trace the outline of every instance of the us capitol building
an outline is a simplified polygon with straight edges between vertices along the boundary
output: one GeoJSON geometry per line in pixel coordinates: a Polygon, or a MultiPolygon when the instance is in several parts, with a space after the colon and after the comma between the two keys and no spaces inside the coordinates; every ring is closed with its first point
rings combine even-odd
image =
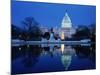
{"type": "MultiPolygon", "coordinates": [[[[70,18],[67,12],[65,12],[65,14],[63,18],[62,17],[61,27],[54,27],[53,29],[54,35],[59,35],[62,40],[66,38],[71,38],[74,33],[75,35],[76,30],[72,25],[71,19],[70,18]]],[[[49,29],[45,27],[41,27],[43,33],[51,31],[49,29]]]]}

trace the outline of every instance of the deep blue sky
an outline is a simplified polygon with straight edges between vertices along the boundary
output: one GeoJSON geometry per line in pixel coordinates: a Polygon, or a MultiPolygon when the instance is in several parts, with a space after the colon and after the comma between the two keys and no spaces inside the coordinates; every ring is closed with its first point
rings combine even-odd
{"type": "Polygon", "coordinates": [[[34,17],[36,21],[40,23],[40,24],[44,26],[49,27],[57,26],[57,27],[61,26],[61,22],[66,10],[72,21],[73,26],[78,25],[89,25],[96,22],[96,10],[95,12],[96,8],[95,6],[76,5],[62,4],[52,4],[48,3],[32,2],[26,2],[16,1],[12,1],[11,10],[12,8],[12,23],[17,26],[22,27],[22,25],[21,21],[23,21],[25,17],[29,17],[30,16],[34,17]]]}

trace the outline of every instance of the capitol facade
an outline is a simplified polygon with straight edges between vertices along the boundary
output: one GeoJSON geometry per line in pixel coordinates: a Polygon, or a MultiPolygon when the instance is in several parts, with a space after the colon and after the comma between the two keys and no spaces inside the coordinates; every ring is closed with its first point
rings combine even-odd
{"type": "MultiPolygon", "coordinates": [[[[65,12],[63,19],[62,17],[61,27],[54,27],[53,29],[54,35],[58,35],[63,41],[65,38],[71,38],[74,33],[75,35],[76,31],[76,30],[73,26],[70,18],[67,12],[65,12]]],[[[51,30],[45,27],[41,27],[41,29],[43,33],[47,32],[51,32],[49,31],[51,30]]]]}

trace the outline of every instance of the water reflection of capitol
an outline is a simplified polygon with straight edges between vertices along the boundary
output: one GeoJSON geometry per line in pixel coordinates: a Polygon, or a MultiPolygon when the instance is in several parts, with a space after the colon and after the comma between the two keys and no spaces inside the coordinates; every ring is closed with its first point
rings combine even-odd
{"type": "Polygon", "coordinates": [[[45,56],[43,55],[48,55],[48,53],[50,53],[50,55],[57,56],[61,55],[60,56],[60,60],[65,70],[69,70],[68,69],[72,61],[72,57],[76,55],[74,48],[73,48],[70,46],[66,46],[63,44],[59,44],[61,45],[55,45],[57,46],[53,45],[46,46],[44,47],[49,47],[51,49],[49,50],[50,52],[47,52],[47,50],[45,51],[43,51],[42,55],[45,56]]]}
{"type": "Polygon", "coordinates": [[[75,54],[76,56],[75,51],[71,46],[64,46],[64,44],[62,44],[61,47],[61,55],[62,53],[61,57],[61,61],[66,71],[67,70],[68,70],[69,67],[71,63],[72,59],[72,58],[75,54]]]}
{"type": "MultiPolygon", "coordinates": [[[[76,31],[76,30],[72,25],[71,19],[70,18],[68,14],[66,13],[68,12],[66,12],[62,20],[61,27],[55,27],[54,26],[53,31],[55,35],[59,35],[61,39],[67,38],[71,38],[72,37],[72,33],[73,35],[76,31]]],[[[51,31],[50,30],[50,29],[45,27],[41,27],[41,29],[43,33],[51,31]]]]}

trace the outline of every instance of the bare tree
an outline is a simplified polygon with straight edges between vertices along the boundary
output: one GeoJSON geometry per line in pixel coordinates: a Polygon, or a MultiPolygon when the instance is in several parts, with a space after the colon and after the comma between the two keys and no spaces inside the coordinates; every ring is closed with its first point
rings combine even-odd
{"type": "Polygon", "coordinates": [[[25,32],[26,30],[25,35],[25,39],[28,40],[33,39],[33,37],[36,41],[38,38],[39,36],[40,38],[41,32],[41,31],[39,27],[39,23],[32,17],[26,17],[24,21],[22,21],[22,23],[24,26],[23,25],[25,32]]]}
{"type": "Polygon", "coordinates": [[[38,25],[38,24],[33,17],[26,17],[24,21],[22,21],[22,24],[25,26],[23,26],[25,30],[30,31],[32,30],[33,26],[38,25]]]}

